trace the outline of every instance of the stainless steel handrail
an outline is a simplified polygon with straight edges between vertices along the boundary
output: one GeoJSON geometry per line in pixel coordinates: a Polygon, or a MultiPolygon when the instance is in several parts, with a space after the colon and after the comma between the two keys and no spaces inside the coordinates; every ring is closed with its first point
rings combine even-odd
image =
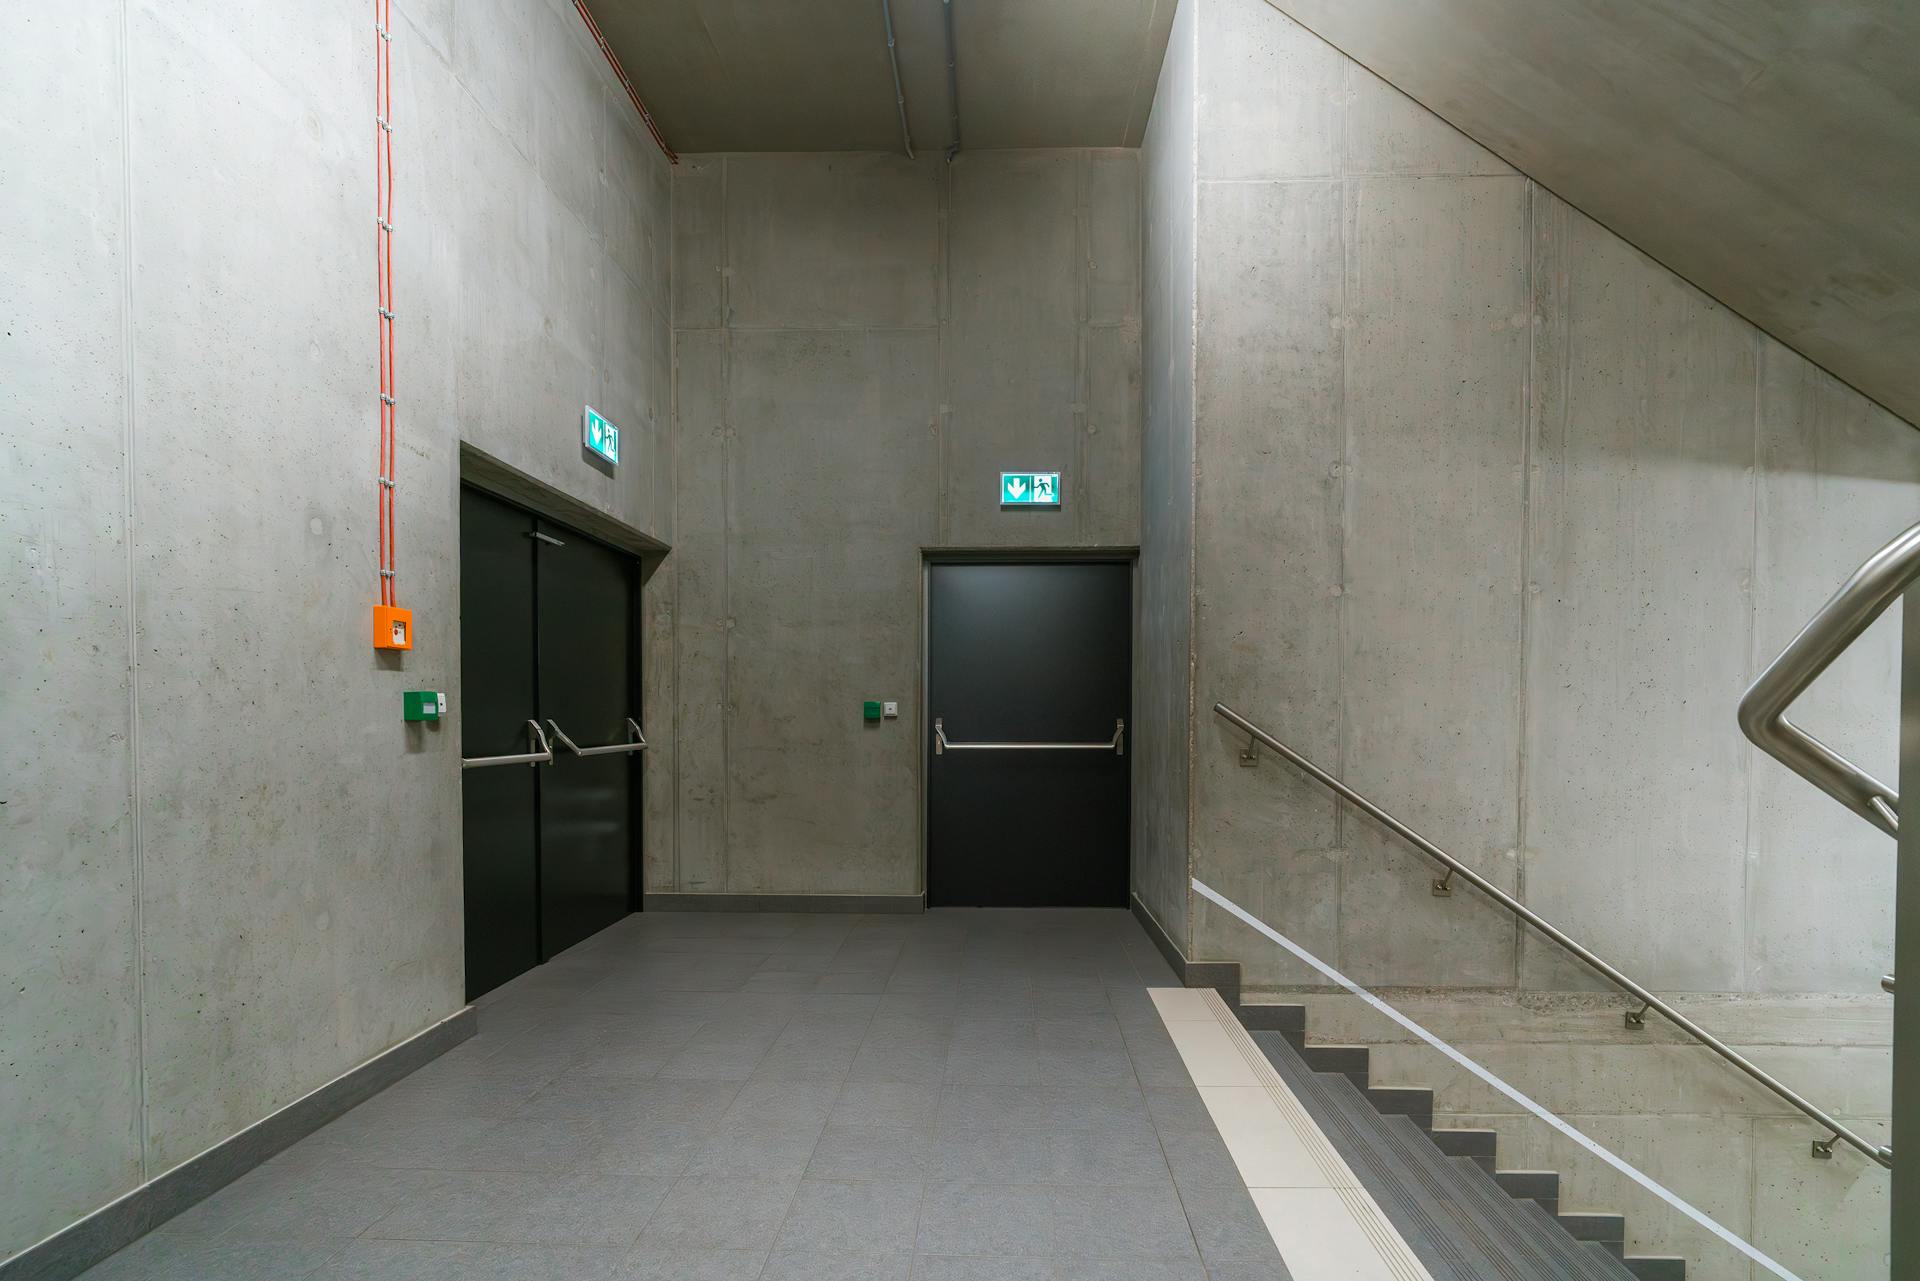
{"type": "Polygon", "coordinates": [[[1105,742],[949,742],[944,735],[943,717],[934,720],[935,735],[934,754],[939,755],[949,750],[1073,750],[1110,751],[1118,755],[1124,755],[1125,724],[1123,718],[1116,718],[1113,737],[1105,742]]]}
{"type": "Polygon", "coordinates": [[[537,721],[531,719],[525,722],[529,730],[530,742],[537,745],[540,750],[527,753],[476,758],[461,758],[462,770],[477,768],[522,764],[532,765],[553,762],[553,750],[537,721]]]}
{"type": "Polygon", "coordinates": [[[631,739],[628,743],[581,748],[560,728],[555,720],[549,718],[547,723],[559,745],[574,755],[584,757],[631,753],[646,750],[649,746],[636,722],[629,716],[625,721],[631,739]]]}
{"type": "Polygon", "coordinates": [[[1816,1156],[1830,1151],[1834,1141],[1843,1141],[1883,1166],[1892,1168],[1892,1148],[1871,1143],[1774,1077],[1477,872],[1309,760],[1222,703],[1214,703],[1214,712],[1430,857],[1448,868],[1448,878],[1458,875],[1645,1006],[1639,1013],[1655,1012],[1831,1133],[1834,1138],[1814,1145],[1816,1156]]]}
{"type": "Polygon", "coordinates": [[[1920,524],[1915,524],[1888,543],[1859,567],[1747,690],[1737,709],[1740,728],[1754,744],[1888,835],[1898,832],[1898,793],[1788,720],[1785,711],[1920,575],[1920,524]]]}

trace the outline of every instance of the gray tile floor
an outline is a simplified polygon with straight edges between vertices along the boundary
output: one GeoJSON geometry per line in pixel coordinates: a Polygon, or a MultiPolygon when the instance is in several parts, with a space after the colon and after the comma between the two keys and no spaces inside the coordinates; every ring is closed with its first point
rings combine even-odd
{"type": "Polygon", "coordinates": [[[1147,938],[1125,911],[945,911],[915,916],[634,915],[483,1000],[478,1035],[86,1274],[88,1280],[282,1278],[561,1281],[812,1281],[1283,1281],[1287,1274],[1144,988],[1174,981],[1147,938]]]}

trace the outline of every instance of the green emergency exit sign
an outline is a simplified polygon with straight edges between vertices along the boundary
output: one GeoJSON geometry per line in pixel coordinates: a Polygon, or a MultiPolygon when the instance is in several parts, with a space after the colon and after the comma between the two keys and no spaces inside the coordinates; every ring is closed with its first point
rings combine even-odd
{"type": "Polygon", "coordinates": [[[588,450],[614,466],[619,463],[619,445],[620,433],[618,427],[588,405],[583,411],[583,443],[588,450]]]}
{"type": "Polygon", "coordinates": [[[1006,507],[1059,507],[1063,499],[1059,472],[1002,472],[1000,478],[1001,506],[1006,507]]]}

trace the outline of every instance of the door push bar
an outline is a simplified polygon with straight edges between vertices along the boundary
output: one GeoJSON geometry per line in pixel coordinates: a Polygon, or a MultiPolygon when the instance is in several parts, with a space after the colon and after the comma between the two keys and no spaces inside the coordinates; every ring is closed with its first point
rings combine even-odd
{"type": "Polygon", "coordinates": [[[629,716],[625,721],[631,739],[627,743],[581,748],[550,718],[547,723],[559,745],[574,755],[583,757],[631,753],[646,750],[648,746],[639,725],[629,716]]]}
{"type": "Polygon", "coordinates": [[[476,758],[462,758],[461,765],[463,770],[477,768],[523,764],[534,765],[542,763],[552,764],[554,757],[553,750],[537,721],[531,719],[525,722],[529,731],[530,745],[536,746],[539,750],[526,753],[476,758]]]}
{"type": "Polygon", "coordinates": [[[939,756],[949,750],[1071,750],[1110,751],[1117,755],[1124,755],[1125,719],[1116,719],[1113,737],[1105,742],[949,742],[944,733],[943,718],[936,718],[934,723],[935,731],[934,753],[939,756]]]}

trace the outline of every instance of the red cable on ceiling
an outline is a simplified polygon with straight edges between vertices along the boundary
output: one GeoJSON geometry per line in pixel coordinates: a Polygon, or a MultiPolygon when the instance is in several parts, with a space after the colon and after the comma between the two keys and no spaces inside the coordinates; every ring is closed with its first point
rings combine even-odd
{"type": "Polygon", "coordinates": [[[602,33],[584,0],[573,0],[576,8],[654,140],[671,164],[679,162],[677,155],[665,140],[624,69],[618,57],[602,33]]]}

